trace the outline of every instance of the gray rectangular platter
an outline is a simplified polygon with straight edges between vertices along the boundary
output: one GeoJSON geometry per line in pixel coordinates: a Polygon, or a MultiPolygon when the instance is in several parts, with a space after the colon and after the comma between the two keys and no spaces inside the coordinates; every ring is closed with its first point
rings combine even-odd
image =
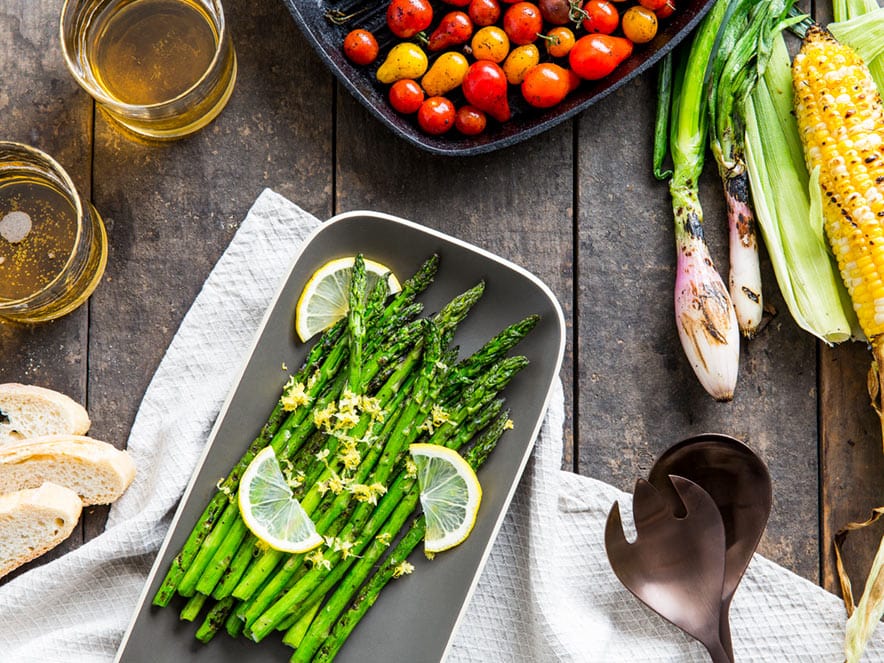
{"type": "Polygon", "coordinates": [[[309,347],[297,341],[293,329],[294,310],[302,288],[313,272],[327,260],[359,253],[388,265],[400,279],[411,275],[424,260],[435,252],[441,257],[436,281],[421,298],[427,314],[436,311],[454,296],[484,279],[487,291],[454,337],[463,355],[472,352],[507,325],[535,312],[542,317],[537,327],[515,350],[531,359],[529,366],[514,379],[505,392],[515,428],[508,432],[479,474],[484,496],[475,528],[467,542],[428,561],[416,550],[409,559],[416,567],[414,574],[390,583],[335,659],[344,663],[399,662],[418,663],[442,660],[480,574],[534,444],[564,352],[565,330],[562,310],[547,286],[525,270],[481,249],[408,221],[372,212],[350,212],[330,219],[308,238],[266,314],[239,379],[222,408],[202,458],[183,497],[150,574],[116,659],[127,662],[163,662],[208,661],[224,663],[287,661],[292,653],[275,633],[259,644],[221,634],[204,646],[192,637],[203,615],[194,623],[183,622],[177,617],[184,600],[177,596],[167,608],[158,609],[150,603],[172,560],[215,491],[216,481],[228,473],[257,433],[277,399],[286,377],[280,365],[299,366],[309,347]]]}

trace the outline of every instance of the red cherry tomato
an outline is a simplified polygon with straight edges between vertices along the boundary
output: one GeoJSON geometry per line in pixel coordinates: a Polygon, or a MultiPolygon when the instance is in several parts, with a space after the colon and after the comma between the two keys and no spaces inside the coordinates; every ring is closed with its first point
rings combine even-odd
{"type": "Polygon", "coordinates": [[[470,0],[443,0],[444,3],[452,6],[459,7],[466,7],[470,4],[470,0]]]}
{"type": "Polygon", "coordinates": [[[667,4],[668,0],[638,0],[638,4],[644,7],[653,11],[656,11],[663,8],[667,4]]]}
{"type": "Polygon", "coordinates": [[[379,50],[378,44],[373,34],[367,30],[361,29],[355,29],[348,33],[345,37],[343,44],[343,50],[346,57],[355,64],[363,66],[370,64],[377,58],[379,50]]]}
{"type": "Polygon", "coordinates": [[[524,98],[530,105],[539,108],[547,108],[557,105],[568,95],[570,82],[568,71],[559,65],[552,63],[541,63],[531,68],[525,76],[521,85],[521,91],[524,98]]]}
{"type": "Polygon", "coordinates": [[[523,45],[534,42],[542,31],[543,21],[539,8],[534,3],[522,1],[515,4],[508,8],[503,17],[503,28],[512,43],[523,45]]]}
{"type": "Polygon", "coordinates": [[[632,53],[633,43],[624,38],[607,35],[594,34],[581,37],[577,41],[569,53],[569,63],[571,68],[580,78],[588,80],[597,80],[608,75],[624,60],[632,53]]]}
{"type": "Polygon", "coordinates": [[[445,15],[428,39],[427,48],[431,51],[436,51],[463,44],[469,40],[473,32],[473,23],[467,14],[461,11],[454,11],[445,15]]]}
{"type": "Polygon", "coordinates": [[[582,23],[583,27],[587,32],[592,33],[611,34],[617,29],[619,22],[619,14],[613,3],[606,0],[589,0],[583,5],[583,10],[586,15],[582,23]]]}
{"type": "Polygon", "coordinates": [[[444,97],[437,96],[428,98],[421,104],[417,115],[418,123],[425,132],[435,135],[440,135],[448,131],[454,126],[455,116],[455,109],[453,103],[444,97]]]}
{"type": "Polygon", "coordinates": [[[676,8],[674,0],[666,0],[666,2],[660,9],[654,10],[657,18],[661,20],[669,18],[674,12],[676,8]]]}
{"type": "Polygon", "coordinates": [[[478,109],[466,104],[457,110],[455,118],[455,128],[462,134],[468,136],[478,135],[483,132],[486,126],[487,122],[485,113],[478,109]]]}
{"type": "Polygon", "coordinates": [[[494,25],[500,17],[501,13],[501,8],[498,0],[471,0],[468,9],[468,14],[475,26],[484,27],[494,25]]]}
{"type": "Polygon", "coordinates": [[[388,94],[391,106],[397,111],[404,114],[411,114],[417,112],[424,100],[425,94],[422,88],[415,80],[409,79],[401,79],[393,83],[388,94]]]}
{"type": "Polygon", "coordinates": [[[498,64],[487,60],[481,60],[472,64],[465,75],[461,86],[465,97],[469,104],[487,113],[500,122],[504,122],[510,119],[511,114],[508,102],[507,93],[508,83],[504,72],[498,64]]]}
{"type": "Polygon", "coordinates": [[[391,0],[386,13],[387,24],[392,33],[400,38],[407,39],[429,27],[432,22],[433,10],[428,0],[391,0]]]}

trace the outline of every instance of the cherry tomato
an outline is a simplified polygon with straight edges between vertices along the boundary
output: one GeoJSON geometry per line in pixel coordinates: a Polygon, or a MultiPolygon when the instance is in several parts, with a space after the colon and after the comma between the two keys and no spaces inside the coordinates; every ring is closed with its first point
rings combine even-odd
{"type": "Polygon", "coordinates": [[[656,14],[651,10],[640,5],[636,5],[631,7],[624,13],[622,21],[622,27],[624,35],[633,42],[641,44],[649,42],[656,36],[658,27],[658,22],[656,14]]]}
{"type": "Polygon", "coordinates": [[[517,85],[521,83],[527,71],[539,63],[540,55],[539,50],[535,44],[526,44],[513,49],[507,57],[502,66],[508,82],[513,85],[517,85]]]}
{"type": "Polygon", "coordinates": [[[470,4],[470,0],[443,0],[446,4],[457,7],[466,7],[470,4]]]}
{"type": "Polygon", "coordinates": [[[482,27],[493,25],[497,22],[501,14],[501,10],[500,5],[497,0],[471,0],[468,9],[468,14],[475,25],[482,27]]]}
{"type": "Polygon", "coordinates": [[[466,43],[473,34],[473,23],[467,14],[461,11],[454,11],[444,15],[439,24],[429,37],[427,47],[429,51],[436,51],[466,43]]]}
{"type": "Polygon", "coordinates": [[[433,10],[428,0],[391,0],[386,13],[387,25],[393,34],[404,39],[409,38],[429,27],[432,22],[433,10]]]}
{"type": "Polygon", "coordinates": [[[542,32],[543,20],[539,8],[534,3],[522,1],[515,4],[508,8],[503,17],[503,27],[510,41],[518,45],[528,44],[534,42],[542,32]]]}
{"type": "Polygon", "coordinates": [[[390,84],[401,79],[416,79],[422,77],[428,67],[428,58],[422,49],[414,43],[408,42],[400,42],[391,48],[384,61],[378,69],[376,73],[377,80],[385,84],[390,84]]]}
{"type": "Polygon", "coordinates": [[[589,0],[583,7],[583,12],[585,12],[585,17],[582,23],[583,28],[590,33],[612,34],[617,28],[619,23],[619,14],[613,3],[606,0],[589,0]]]}
{"type": "MultiPolygon", "coordinates": [[[[553,25],[565,25],[569,23],[571,19],[571,0],[537,0],[540,11],[544,21],[553,25]]],[[[581,3],[576,2],[577,6],[581,3]]]]}
{"type": "Polygon", "coordinates": [[[440,135],[448,131],[454,126],[455,116],[455,108],[451,101],[443,97],[436,96],[426,99],[421,105],[418,111],[417,117],[419,126],[426,132],[433,135],[440,135]]]}
{"type": "Polygon", "coordinates": [[[674,12],[676,8],[674,0],[666,0],[666,2],[660,9],[654,10],[656,15],[658,19],[663,20],[669,18],[674,12]]]}
{"type": "Polygon", "coordinates": [[[370,64],[377,58],[379,51],[379,47],[377,41],[372,33],[363,29],[354,29],[345,36],[343,44],[343,50],[346,57],[355,64],[363,66],[370,64]]]}
{"type": "Polygon", "coordinates": [[[461,53],[454,51],[447,51],[438,57],[421,80],[421,86],[429,96],[441,96],[459,87],[469,67],[468,59],[461,53]]]}
{"type": "Polygon", "coordinates": [[[510,119],[511,115],[507,95],[507,80],[503,71],[500,66],[493,62],[480,60],[472,64],[464,78],[461,86],[465,97],[469,104],[487,113],[500,122],[504,122],[510,119]]]}
{"type": "Polygon", "coordinates": [[[503,30],[495,26],[486,26],[477,31],[472,38],[471,45],[473,57],[477,60],[486,60],[497,63],[502,62],[507,56],[510,47],[509,38],[503,30]]]}
{"type": "Polygon", "coordinates": [[[652,11],[656,11],[662,8],[666,5],[668,0],[638,0],[639,5],[652,11]]]}
{"type": "Polygon", "coordinates": [[[477,135],[483,132],[486,126],[487,122],[485,113],[478,109],[468,105],[465,105],[458,109],[455,116],[455,127],[461,134],[469,136],[477,135]]]}
{"type": "Polygon", "coordinates": [[[597,80],[608,75],[624,60],[632,53],[633,44],[628,39],[606,35],[593,34],[584,36],[577,40],[569,55],[569,63],[572,70],[580,77],[587,80],[597,80]]]}
{"type": "Polygon", "coordinates": [[[412,79],[402,79],[393,83],[388,94],[391,106],[397,111],[404,114],[411,114],[417,112],[424,100],[425,96],[424,91],[416,81],[412,79]]]}
{"type": "Polygon", "coordinates": [[[539,108],[548,108],[556,105],[564,99],[570,90],[568,71],[555,63],[543,63],[535,66],[527,72],[521,85],[521,91],[524,98],[530,105],[539,108]]]}
{"type": "Polygon", "coordinates": [[[564,57],[568,54],[575,43],[575,36],[572,30],[566,27],[557,27],[552,29],[547,33],[545,41],[547,52],[553,57],[564,57]]]}

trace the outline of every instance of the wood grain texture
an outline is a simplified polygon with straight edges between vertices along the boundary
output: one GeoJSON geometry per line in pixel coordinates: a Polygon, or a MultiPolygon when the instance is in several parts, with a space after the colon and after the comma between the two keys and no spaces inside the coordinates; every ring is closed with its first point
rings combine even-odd
{"type": "MultiPolygon", "coordinates": [[[[71,78],[64,64],[57,35],[58,3],[52,0],[7,0],[0,11],[0,69],[3,73],[0,89],[0,111],[2,115],[3,139],[25,143],[49,153],[68,171],[82,197],[88,200],[91,187],[92,102],[71,78]]],[[[36,325],[23,325],[0,321],[0,382],[14,381],[43,386],[60,391],[87,405],[87,333],[89,314],[88,305],[55,322],[36,325]]],[[[80,545],[84,536],[83,527],[76,528],[70,538],[29,566],[45,563],[80,545]]]]}
{"type": "MultiPolygon", "coordinates": [[[[703,391],[682,351],[674,321],[673,289],[676,257],[671,204],[667,184],[656,182],[651,173],[652,131],[657,74],[650,73],[583,114],[579,123],[579,235],[578,338],[580,411],[579,426],[579,473],[594,476],[631,492],[635,479],[647,476],[654,461],[667,447],[693,434],[718,431],[745,441],[767,462],[774,481],[774,507],[760,552],[814,582],[818,577],[817,534],[815,524],[818,508],[815,349],[813,338],[797,330],[779,296],[769,265],[764,264],[764,297],[779,312],[754,340],[742,343],[740,375],[733,403],[716,403],[703,391]]],[[[720,181],[711,158],[700,186],[707,238],[718,268],[727,274],[727,228],[720,181]]]]}
{"type": "MultiPolygon", "coordinates": [[[[36,382],[64,391],[89,406],[95,436],[123,446],[146,386],[188,307],[257,195],[268,185],[321,218],[360,207],[392,213],[460,237],[528,268],[550,286],[563,306],[569,331],[565,362],[566,422],[563,465],[629,490],[667,446],[690,434],[718,430],[745,440],[768,462],[774,481],[774,511],[760,551],[805,577],[835,589],[829,540],[836,529],[884,501],[884,465],[880,427],[864,393],[868,354],[861,345],[826,349],[795,327],[779,295],[768,262],[764,260],[765,298],[778,311],[757,339],[743,345],[740,380],[733,404],[715,404],[700,387],[683,355],[674,326],[672,296],[675,256],[668,188],[650,176],[653,73],[633,82],[570,122],[507,150],[470,158],[433,157],[395,137],[334,82],[278,0],[224,0],[239,59],[238,87],[223,114],[200,134],[167,145],[145,145],[125,138],[100,115],[93,120],[93,104],[65,70],[56,37],[58,3],[47,0],[5,0],[0,8],[0,66],[0,109],[4,114],[4,136],[39,146],[57,157],[107,220],[111,245],[108,273],[89,305],[55,323],[30,327],[0,323],[0,381],[36,382]]],[[[709,240],[719,267],[726,267],[724,216],[717,178],[710,172],[701,183],[709,240]]],[[[881,530],[854,537],[847,551],[853,578],[863,577],[881,530]]],[[[55,556],[102,532],[106,509],[89,510],[83,528],[55,556]]],[[[817,17],[825,20],[829,2],[818,2],[817,17]]]]}
{"type": "MultiPolygon", "coordinates": [[[[562,374],[566,397],[566,413],[573,412],[572,291],[572,225],[573,221],[572,136],[571,123],[565,123],[536,139],[491,154],[467,158],[440,157],[425,153],[397,138],[347,94],[339,92],[336,145],[336,213],[356,209],[370,209],[390,213],[442,231],[497,254],[530,270],[549,286],[564,309],[568,337],[562,374]]],[[[565,424],[563,465],[572,467],[573,423],[570,413],[565,424]]]]}
{"type": "MultiPolygon", "coordinates": [[[[835,533],[849,522],[865,520],[872,508],[884,505],[884,454],[882,450],[881,422],[871,405],[866,386],[866,378],[871,362],[871,354],[864,344],[856,343],[833,348],[824,348],[821,355],[820,370],[821,453],[820,473],[823,478],[821,489],[821,523],[820,544],[822,552],[822,584],[831,591],[841,593],[834,557],[833,538],[835,533]]],[[[846,567],[854,585],[855,598],[858,599],[882,534],[882,527],[873,527],[850,535],[844,551],[846,567]]]]}
{"type": "MultiPolygon", "coordinates": [[[[110,242],[108,274],[93,298],[90,331],[90,391],[95,430],[108,441],[123,447],[146,386],[185,313],[258,194],[268,186],[321,217],[331,213],[331,78],[297,30],[282,4],[272,0],[224,2],[237,53],[239,69],[236,87],[227,107],[213,123],[197,134],[172,143],[149,145],[131,140],[101,117],[96,124],[94,205],[107,217],[110,242]]],[[[89,521],[88,537],[103,530],[102,508],[89,521]]]]}

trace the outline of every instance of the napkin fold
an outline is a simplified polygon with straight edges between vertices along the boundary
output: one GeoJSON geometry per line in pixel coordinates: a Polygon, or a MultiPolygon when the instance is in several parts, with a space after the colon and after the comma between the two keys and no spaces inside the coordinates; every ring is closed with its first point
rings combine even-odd
{"type": "MultiPolygon", "coordinates": [[[[268,188],[260,195],[182,322],[146,392],[129,437],[128,448],[139,470],[136,479],[125,495],[111,508],[105,533],[65,556],[24,573],[0,589],[0,660],[21,663],[82,663],[112,661],[178,502],[202,452],[211,427],[241,367],[263,315],[297,248],[320,222],[268,188]]],[[[446,656],[446,661],[494,663],[665,661],[708,661],[703,648],[643,606],[621,586],[608,565],[603,542],[604,523],[611,504],[619,499],[624,513],[629,512],[630,496],[603,482],[561,471],[564,410],[561,384],[557,384],[537,444],[471,602],[446,656]]],[[[742,661],[840,661],[845,609],[835,596],[757,555],[735,596],[731,614],[736,658],[742,661]]],[[[884,659],[884,641],[880,631],[868,649],[867,660],[884,659]]]]}

